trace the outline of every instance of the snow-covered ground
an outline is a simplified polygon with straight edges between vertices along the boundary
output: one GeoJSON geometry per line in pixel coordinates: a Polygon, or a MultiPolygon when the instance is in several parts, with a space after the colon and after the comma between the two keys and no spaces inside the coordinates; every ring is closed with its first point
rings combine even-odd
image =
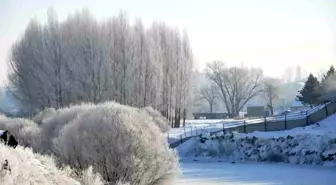
{"type": "Polygon", "coordinates": [[[177,147],[181,160],[194,159],[200,160],[211,161],[220,159],[226,161],[255,161],[262,162],[266,161],[273,162],[279,162],[297,164],[310,164],[321,165],[336,166],[336,113],[318,123],[306,127],[296,128],[291,130],[272,132],[255,132],[247,134],[233,133],[235,134],[228,134],[224,136],[219,134],[211,136],[194,137],[177,147]]]}
{"type": "Polygon", "coordinates": [[[194,162],[186,162],[181,165],[183,172],[182,177],[176,181],[175,185],[334,185],[335,183],[336,168],[317,166],[298,165],[280,164],[245,163],[235,163],[235,164],[219,162],[206,163],[194,162]]]}
{"type": "Polygon", "coordinates": [[[231,119],[226,119],[224,120],[186,120],[186,126],[184,129],[183,127],[179,128],[172,128],[169,132],[169,140],[168,138],[169,143],[171,143],[181,139],[181,137],[184,138],[186,137],[200,135],[198,134],[216,131],[223,129],[223,125],[224,123],[224,128],[235,127],[242,124],[244,122],[231,119]]]}
{"type": "Polygon", "coordinates": [[[252,133],[247,134],[243,134],[241,135],[252,136],[261,137],[265,138],[280,137],[285,137],[289,135],[294,136],[301,134],[305,134],[318,135],[325,135],[332,136],[336,137],[336,114],[334,114],[319,122],[315,124],[309,126],[303,127],[299,127],[289,130],[280,131],[272,132],[261,132],[257,131],[252,133]]]}
{"type": "MultiPolygon", "coordinates": [[[[210,120],[204,119],[206,120],[186,120],[186,128],[180,127],[182,128],[174,128],[170,130],[168,139],[169,143],[172,143],[186,137],[199,135],[201,133],[206,133],[223,130],[223,126],[225,128],[229,128],[236,127],[240,126],[244,124],[244,120],[225,119],[219,120],[210,120]]],[[[306,117],[306,114],[309,115],[325,107],[324,104],[315,107],[307,111],[298,111],[290,113],[286,116],[267,117],[267,121],[272,122],[272,121],[291,120],[301,119],[306,117]]],[[[259,123],[264,121],[264,119],[245,119],[246,124],[250,124],[259,123]]],[[[265,136],[275,134],[272,132],[266,132],[265,136]]],[[[290,132],[296,132],[303,128],[299,128],[290,132]]],[[[282,133],[288,135],[286,131],[282,133]]],[[[336,118],[335,121],[336,123],[336,118]]]]}

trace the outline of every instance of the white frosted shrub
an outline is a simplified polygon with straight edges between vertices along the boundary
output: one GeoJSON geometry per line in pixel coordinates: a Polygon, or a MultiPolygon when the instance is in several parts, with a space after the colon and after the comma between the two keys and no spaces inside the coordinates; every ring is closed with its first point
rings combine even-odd
{"type": "Polygon", "coordinates": [[[63,127],[65,125],[72,121],[74,119],[78,117],[78,115],[85,111],[90,109],[93,106],[90,104],[81,104],[83,105],[78,105],[67,108],[64,108],[57,110],[57,112],[46,119],[44,119],[41,126],[40,127],[41,134],[42,144],[41,148],[43,148],[42,153],[50,153],[53,151],[52,144],[52,140],[58,136],[60,131],[63,127]]]}
{"type": "Polygon", "coordinates": [[[64,172],[57,169],[52,159],[48,157],[44,157],[34,153],[29,149],[18,146],[16,149],[11,148],[0,143],[0,184],[9,185],[47,185],[79,185],[79,182],[70,177],[64,172]],[[8,161],[8,165],[4,165],[6,160],[8,161]]]}
{"type": "Polygon", "coordinates": [[[170,126],[169,122],[160,112],[156,110],[151,107],[145,107],[141,109],[141,110],[146,113],[152,118],[154,122],[161,130],[161,131],[165,133],[169,131],[170,130],[170,126]]]}
{"type": "Polygon", "coordinates": [[[8,130],[15,138],[18,141],[19,145],[27,147],[31,147],[37,150],[40,148],[41,142],[40,133],[39,128],[37,124],[29,120],[20,118],[11,118],[1,117],[0,120],[0,130],[8,130]]]}
{"type": "Polygon", "coordinates": [[[145,115],[138,108],[133,108],[110,102],[95,106],[96,107],[84,112],[70,123],[64,126],[59,135],[54,141],[55,148],[57,148],[55,154],[61,164],[68,164],[72,167],[78,169],[85,169],[92,165],[94,170],[100,173],[105,180],[114,185],[118,183],[134,185],[153,185],[170,184],[172,179],[180,173],[177,154],[170,149],[162,133],[150,117],[145,115]]]}
{"type": "Polygon", "coordinates": [[[42,124],[43,120],[47,119],[48,118],[49,118],[57,113],[55,109],[53,108],[46,108],[46,109],[40,112],[34,116],[32,120],[36,123],[38,124],[42,124]]]}

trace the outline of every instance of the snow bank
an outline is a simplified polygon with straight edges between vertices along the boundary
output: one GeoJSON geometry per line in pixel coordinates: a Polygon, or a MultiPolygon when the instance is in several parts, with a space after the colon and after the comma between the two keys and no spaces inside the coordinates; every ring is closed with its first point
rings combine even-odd
{"type": "Polygon", "coordinates": [[[289,135],[293,136],[298,135],[303,133],[317,136],[318,135],[328,135],[332,137],[336,137],[336,114],[334,114],[319,122],[309,126],[303,127],[299,127],[289,130],[280,131],[272,132],[261,132],[257,131],[252,133],[247,134],[243,134],[241,135],[249,136],[253,136],[266,138],[279,137],[284,137],[289,135]]]}
{"type": "Polygon", "coordinates": [[[294,137],[291,136],[274,138],[260,138],[253,136],[242,136],[238,134],[231,134],[229,135],[222,136],[202,137],[194,138],[179,146],[177,149],[182,159],[208,159],[232,161],[255,161],[262,162],[266,161],[271,162],[282,162],[296,164],[311,164],[336,166],[336,138],[325,135],[315,135],[305,134],[297,135],[294,137]]]}

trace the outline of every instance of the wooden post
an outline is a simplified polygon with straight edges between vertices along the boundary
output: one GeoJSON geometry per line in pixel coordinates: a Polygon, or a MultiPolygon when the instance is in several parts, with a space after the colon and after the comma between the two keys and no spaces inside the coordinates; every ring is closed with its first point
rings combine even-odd
{"type": "Polygon", "coordinates": [[[285,128],[287,131],[287,114],[285,114],[285,128]]]}
{"type": "Polygon", "coordinates": [[[190,127],[191,129],[191,135],[189,136],[193,136],[192,133],[192,127],[190,127]]]}
{"type": "Polygon", "coordinates": [[[183,142],[182,135],[180,135],[180,141],[182,145],[183,142]]]}
{"type": "Polygon", "coordinates": [[[246,128],[246,121],[244,119],[244,133],[247,133],[246,128]]]}
{"type": "Polygon", "coordinates": [[[328,110],[326,102],[325,101],[325,105],[326,117],[329,115],[328,112],[328,110]]]}
{"type": "Polygon", "coordinates": [[[186,114],[186,109],[184,109],[183,114],[183,126],[185,126],[186,114]]]}
{"type": "Polygon", "coordinates": [[[267,131],[267,127],[266,116],[264,119],[265,131],[267,131]]]}
{"type": "Polygon", "coordinates": [[[225,135],[225,127],[223,122],[223,135],[225,135]]]}

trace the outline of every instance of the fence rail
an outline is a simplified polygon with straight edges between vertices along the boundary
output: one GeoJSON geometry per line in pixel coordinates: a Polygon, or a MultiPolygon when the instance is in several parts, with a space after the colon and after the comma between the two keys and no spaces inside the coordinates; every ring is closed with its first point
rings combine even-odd
{"type": "MultiPolygon", "coordinates": [[[[300,111],[280,116],[269,117],[261,119],[248,120],[236,121],[222,123],[222,127],[208,128],[206,129],[209,135],[213,135],[221,132],[225,133],[229,132],[236,131],[240,133],[250,133],[256,131],[278,131],[292,129],[298,127],[308,126],[309,125],[318,122],[335,113],[336,113],[336,98],[331,99],[331,100],[306,111],[300,111]]],[[[170,146],[173,148],[193,137],[199,136],[205,132],[200,128],[195,127],[194,134],[191,130],[191,133],[184,129],[184,134],[180,136],[179,140],[171,143],[170,146]]],[[[221,123],[216,123],[217,127],[221,123]]]]}

